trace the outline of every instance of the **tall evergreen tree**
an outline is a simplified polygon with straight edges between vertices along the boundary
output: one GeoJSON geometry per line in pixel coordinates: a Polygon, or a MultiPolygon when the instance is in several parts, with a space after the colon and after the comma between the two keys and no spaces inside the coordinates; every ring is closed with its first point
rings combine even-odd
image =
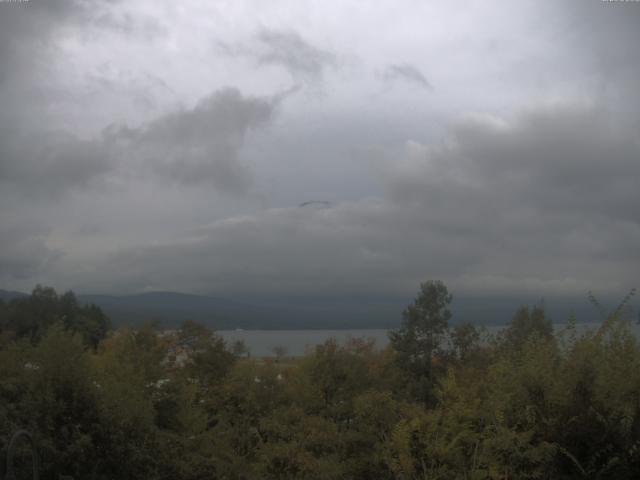
{"type": "Polygon", "coordinates": [[[429,399],[434,375],[433,369],[434,357],[440,348],[444,336],[448,329],[448,322],[451,317],[449,306],[452,300],[452,296],[442,281],[436,280],[422,283],[416,299],[402,312],[403,320],[401,326],[398,330],[391,331],[389,335],[392,346],[397,353],[400,365],[415,379],[418,386],[417,395],[425,401],[429,399]]]}

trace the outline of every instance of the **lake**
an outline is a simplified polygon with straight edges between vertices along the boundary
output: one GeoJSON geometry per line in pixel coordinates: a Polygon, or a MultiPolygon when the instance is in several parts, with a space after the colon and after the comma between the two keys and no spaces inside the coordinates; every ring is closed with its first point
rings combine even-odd
{"type": "MultiPolygon", "coordinates": [[[[230,344],[238,340],[243,340],[248,348],[252,356],[274,356],[273,347],[284,346],[287,351],[286,355],[297,356],[304,355],[307,351],[331,338],[335,338],[340,344],[344,344],[351,338],[370,338],[374,339],[378,348],[384,348],[388,343],[388,329],[346,329],[344,330],[221,330],[217,332],[230,344]]],[[[589,323],[577,324],[577,329],[580,333],[588,328],[596,328],[599,324],[589,323]]],[[[484,326],[488,334],[498,333],[504,326],[494,326],[484,326]]],[[[554,329],[558,331],[564,328],[567,324],[554,324],[554,329]]],[[[637,335],[640,329],[634,324],[633,328],[637,335]]]]}
{"type": "Polygon", "coordinates": [[[334,338],[342,345],[352,338],[374,338],[377,346],[383,349],[388,342],[388,329],[355,329],[353,330],[222,330],[215,332],[220,335],[230,344],[238,340],[243,340],[248,348],[252,356],[274,356],[272,349],[277,346],[285,346],[287,351],[286,355],[297,356],[304,355],[308,349],[312,349],[316,345],[323,343],[330,338],[334,338]]]}

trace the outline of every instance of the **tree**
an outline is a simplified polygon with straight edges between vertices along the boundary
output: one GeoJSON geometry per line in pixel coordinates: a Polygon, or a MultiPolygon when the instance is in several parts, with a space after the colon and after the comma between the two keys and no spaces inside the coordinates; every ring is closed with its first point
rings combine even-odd
{"type": "Polygon", "coordinates": [[[250,352],[244,340],[239,339],[239,340],[234,341],[232,345],[232,350],[233,354],[237,357],[241,357],[246,355],[248,357],[250,356],[250,352]]]}
{"type": "Polygon", "coordinates": [[[110,321],[100,308],[94,305],[81,305],[72,291],[59,296],[53,288],[37,285],[30,296],[11,300],[5,308],[0,321],[0,329],[17,338],[29,338],[33,343],[37,343],[46,333],[51,326],[59,322],[68,330],[81,335],[85,344],[95,349],[101,341],[105,339],[110,328],[110,321]]]}
{"type": "Polygon", "coordinates": [[[33,290],[30,296],[22,298],[16,298],[9,302],[7,323],[6,329],[12,331],[17,338],[26,338],[35,343],[40,340],[50,326],[60,320],[60,306],[58,296],[53,288],[37,285],[33,290]]]}
{"type": "Polygon", "coordinates": [[[68,298],[73,298],[73,309],[68,313],[63,313],[63,321],[65,325],[69,330],[81,334],[85,344],[96,349],[100,342],[106,338],[110,328],[110,320],[99,307],[94,304],[79,306],[75,302],[75,297],[72,292],[68,292],[61,297],[61,302],[68,298]]]}
{"type": "Polygon", "coordinates": [[[436,280],[421,283],[417,298],[402,312],[403,320],[401,326],[398,330],[391,331],[389,335],[391,343],[398,355],[398,360],[402,368],[408,371],[417,382],[418,396],[425,401],[430,397],[431,385],[433,381],[433,370],[434,356],[440,348],[444,335],[448,329],[448,322],[451,317],[449,306],[452,300],[452,296],[443,282],[436,280]]]}
{"type": "Polygon", "coordinates": [[[526,306],[520,307],[515,313],[509,326],[504,333],[504,338],[507,346],[516,350],[520,350],[529,339],[534,336],[550,341],[553,337],[553,328],[551,320],[546,317],[543,306],[539,306],[534,306],[531,310],[526,306]]]}
{"type": "Polygon", "coordinates": [[[188,353],[189,358],[185,368],[192,378],[197,379],[200,385],[205,389],[221,381],[229,372],[236,360],[234,354],[228,350],[224,339],[216,334],[206,326],[194,321],[184,321],[178,332],[178,342],[188,353]]]}
{"type": "Polygon", "coordinates": [[[458,358],[462,361],[466,360],[470,353],[477,349],[480,339],[480,333],[474,325],[470,323],[464,323],[454,327],[451,336],[452,343],[458,358]]]}
{"type": "Polygon", "coordinates": [[[309,387],[299,390],[296,396],[309,410],[320,411],[328,417],[343,420],[351,415],[351,407],[353,398],[373,386],[367,358],[356,351],[339,345],[335,338],[330,338],[323,344],[316,346],[314,354],[306,357],[300,365],[299,373],[310,382],[309,387]]]}
{"type": "Polygon", "coordinates": [[[288,350],[286,346],[282,345],[276,345],[271,349],[273,354],[276,356],[276,362],[280,362],[285,355],[287,354],[288,350]]]}
{"type": "Polygon", "coordinates": [[[184,345],[196,349],[202,348],[210,344],[214,336],[214,332],[204,325],[200,323],[190,320],[185,320],[180,326],[178,333],[179,342],[184,345]]]}

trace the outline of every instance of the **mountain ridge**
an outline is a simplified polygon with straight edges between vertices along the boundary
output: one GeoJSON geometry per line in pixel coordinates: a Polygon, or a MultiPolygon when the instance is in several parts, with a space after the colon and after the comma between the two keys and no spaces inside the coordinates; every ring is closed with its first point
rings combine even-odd
{"type": "MultiPolygon", "coordinates": [[[[163,328],[173,328],[186,320],[198,321],[216,330],[251,329],[275,330],[396,328],[400,324],[402,312],[412,298],[368,296],[299,297],[293,296],[276,296],[249,297],[241,299],[167,291],[154,291],[124,295],[102,294],[77,294],[80,303],[98,305],[111,319],[115,326],[127,325],[138,326],[147,321],[155,321],[163,328]]],[[[452,324],[466,322],[488,325],[500,325],[508,323],[518,306],[539,303],[524,297],[454,297],[451,308],[453,315],[452,324]]],[[[553,322],[565,323],[573,313],[580,323],[599,321],[598,313],[586,299],[559,299],[544,303],[548,313],[553,322]]],[[[0,298],[4,301],[29,296],[23,292],[0,290],[0,298]]]]}

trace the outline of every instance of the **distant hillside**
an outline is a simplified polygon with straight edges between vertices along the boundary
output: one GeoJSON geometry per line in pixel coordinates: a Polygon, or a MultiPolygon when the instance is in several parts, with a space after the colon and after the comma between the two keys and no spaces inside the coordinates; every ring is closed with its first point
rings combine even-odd
{"type": "MultiPolygon", "coordinates": [[[[83,295],[79,297],[82,302],[98,304],[111,317],[115,324],[139,324],[148,320],[156,320],[166,326],[174,326],[187,319],[202,322],[216,329],[289,329],[394,328],[400,324],[402,311],[412,299],[365,297],[256,297],[242,300],[168,292],[156,292],[125,296],[83,295]]],[[[490,297],[463,298],[454,296],[452,307],[452,323],[468,322],[488,325],[507,324],[519,306],[536,304],[540,299],[524,297],[520,298],[490,297]]],[[[573,313],[579,322],[599,322],[598,312],[585,299],[557,299],[545,302],[546,312],[554,322],[565,323],[573,313]]],[[[615,308],[616,302],[602,302],[608,307],[615,308]]]]}
{"type": "MultiPolygon", "coordinates": [[[[133,295],[78,295],[79,302],[99,305],[116,325],[139,325],[150,320],[158,321],[163,327],[175,327],[185,320],[198,321],[218,330],[235,329],[344,329],[395,328],[400,324],[402,312],[412,298],[348,297],[250,297],[242,300],[171,292],[153,292],[133,295]]],[[[508,324],[518,306],[535,304],[539,299],[523,297],[458,297],[454,295],[452,307],[452,324],[467,322],[489,325],[508,324]]],[[[579,322],[596,322],[600,320],[597,312],[585,298],[549,300],[545,302],[545,308],[552,321],[564,324],[573,313],[579,322]]],[[[20,292],[0,290],[0,299],[6,301],[28,295],[20,292]]],[[[615,308],[617,302],[602,300],[606,308],[615,308]]]]}
{"type": "Polygon", "coordinates": [[[330,301],[303,302],[280,299],[266,301],[262,299],[244,302],[217,297],[165,292],[154,292],[124,296],[90,295],[80,295],[79,300],[85,303],[93,303],[99,306],[111,317],[115,324],[139,324],[148,320],[155,320],[166,326],[174,326],[185,320],[199,321],[219,330],[240,328],[247,329],[369,328],[383,328],[395,326],[394,322],[398,314],[397,306],[377,311],[375,307],[361,304],[336,304],[330,301]]]}
{"type": "MultiPolygon", "coordinates": [[[[81,303],[98,305],[111,319],[115,325],[139,325],[150,320],[157,321],[164,327],[175,327],[185,320],[198,321],[218,330],[227,329],[329,329],[352,328],[388,328],[396,326],[402,306],[402,302],[381,302],[377,300],[316,298],[263,298],[241,301],[211,296],[206,296],[169,292],[153,292],[131,295],[112,295],[92,294],[78,295],[78,299],[81,303]]],[[[29,295],[25,293],[0,290],[0,297],[6,301],[29,295]]]]}
{"type": "Polygon", "coordinates": [[[155,292],[132,295],[120,296],[98,295],[80,295],[79,300],[85,303],[93,303],[101,307],[111,318],[115,324],[126,324],[135,325],[150,320],[155,320],[166,326],[174,326],[185,320],[192,320],[205,323],[216,329],[238,328],[252,326],[256,329],[261,320],[260,310],[252,306],[220,298],[168,292],[155,292]]]}
{"type": "Polygon", "coordinates": [[[9,291],[0,289],[0,300],[7,302],[16,298],[19,298],[28,296],[28,294],[21,292],[13,291],[9,291]]]}

